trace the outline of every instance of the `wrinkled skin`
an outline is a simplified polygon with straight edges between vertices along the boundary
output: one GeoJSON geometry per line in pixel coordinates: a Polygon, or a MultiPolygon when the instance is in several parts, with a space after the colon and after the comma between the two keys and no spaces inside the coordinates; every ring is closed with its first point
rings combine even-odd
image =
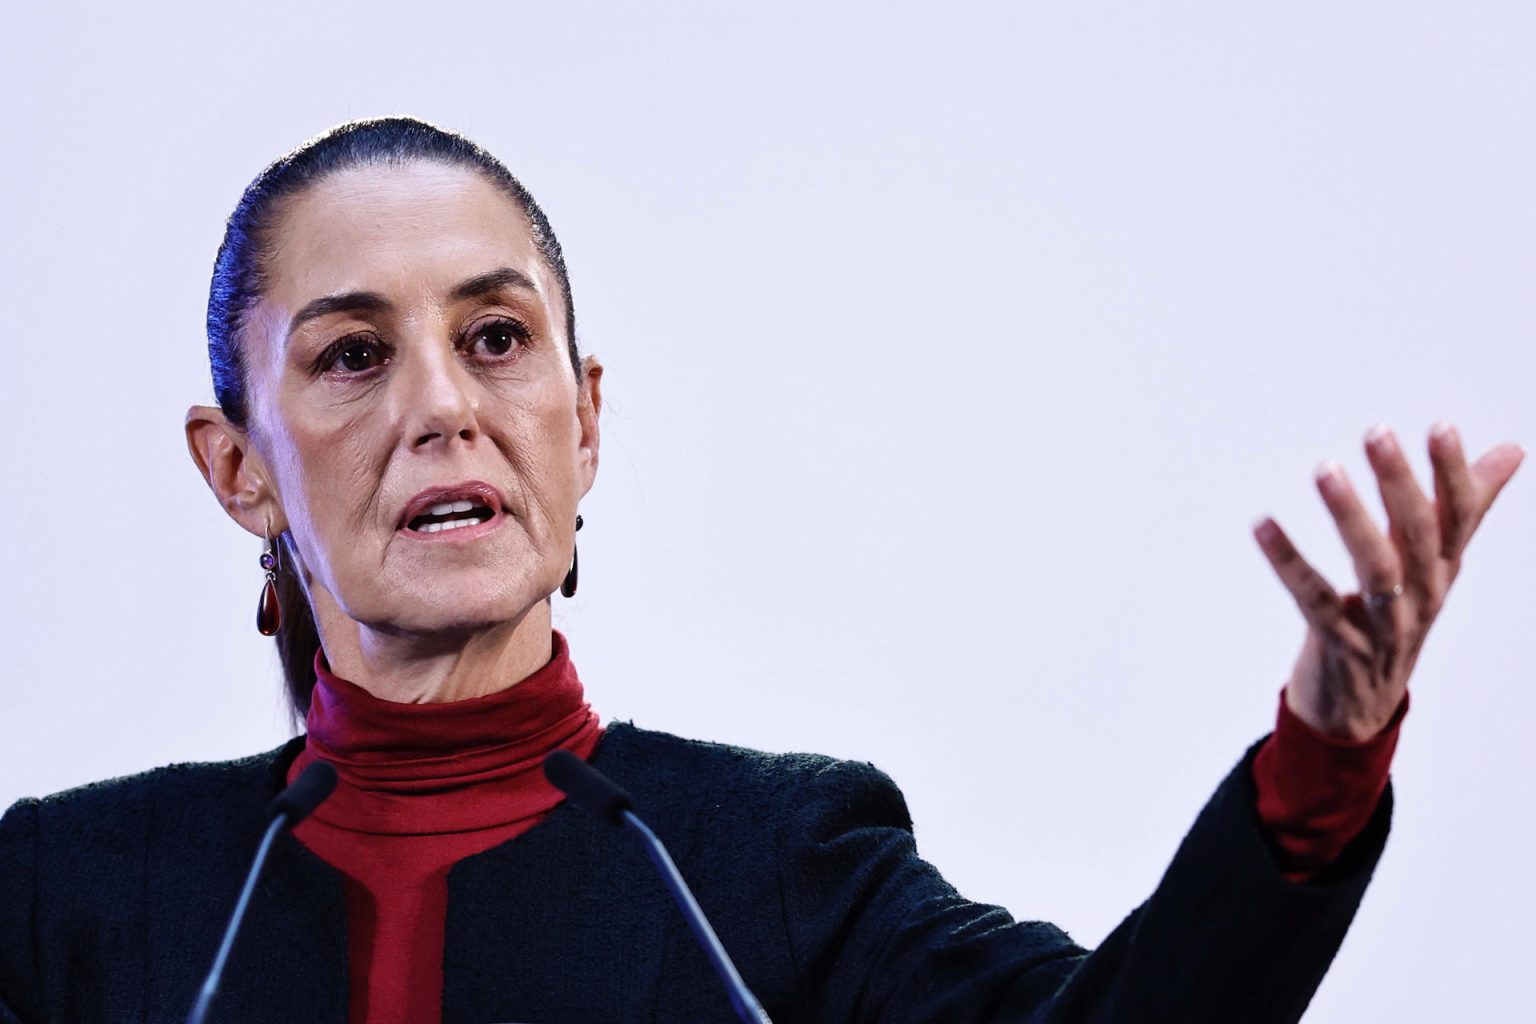
{"type": "Polygon", "coordinates": [[[193,455],[229,515],[256,536],[291,531],[292,551],[333,670],[389,700],[458,700],[512,685],[549,658],[549,599],[571,561],[577,505],[592,485],[598,464],[601,365],[589,357],[575,374],[567,351],[563,293],[535,247],[526,218],[509,198],[475,172],[428,162],[338,172],[289,201],[278,216],[265,290],[244,333],[250,413],[247,431],[236,428],[215,408],[193,407],[186,430],[193,455]],[[471,482],[490,484],[507,506],[490,527],[426,536],[402,527],[405,505],[425,489],[471,482]],[[373,299],[291,323],[314,300],[355,292],[372,293],[373,299]],[[456,296],[463,283],[498,270],[513,271],[495,288],[456,296]]]}
{"type": "Polygon", "coordinates": [[[1512,443],[1498,444],[1469,465],[1456,427],[1442,422],[1430,432],[1429,452],[1434,474],[1433,500],[1420,487],[1393,432],[1379,425],[1367,434],[1365,448],[1389,519],[1385,532],[1373,521],[1339,465],[1328,461],[1317,472],[1317,487],[1353,560],[1360,592],[1341,595],[1303,558],[1275,521],[1265,518],[1255,528],[1255,538],[1281,580],[1297,602],[1308,624],[1307,636],[1284,693],[1288,708],[1315,730],[1336,738],[1358,741],[1377,735],[1392,720],[1402,703],[1417,656],[1457,574],[1467,545],[1492,503],[1523,461],[1524,450],[1512,443]]]}

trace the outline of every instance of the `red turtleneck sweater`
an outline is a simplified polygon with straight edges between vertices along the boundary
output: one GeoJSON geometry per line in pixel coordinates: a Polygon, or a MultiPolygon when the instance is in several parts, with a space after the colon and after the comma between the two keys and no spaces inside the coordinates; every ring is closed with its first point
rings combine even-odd
{"type": "Polygon", "coordinates": [[[307,746],[289,770],[290,781],[316,757],[333,763],[339,780],[334,794],[294,830],[299,841],[342,873],[346,898],[350,975],[349,1017],[352,1024],[419,1024],[440,1019],[443,945],[448,869],[458,860],[489,849],[528,830],[563,799],[543,777],[542,759],[558,747],[588,758],[602,735],[597,716],[586,702],[562,635],[553,633],[551,661],[521,683],[483,697],[437,705],[387,702],[330,673],[321,656],[316,656],[317,681],[307,719],[307,746]]]}
{"type": "MultiPolygon", "coordinates": [[[[602,734],[597,716],[587,704],[563,637],[555,632],[550,662],[519,684],[480,698],[443,704],[407,704],[384,701],[331,674],[321,655],[316,658],[317,680],[308,717],[306,748],[289,769],[290,782],[316,757],[333,763],[339,773],[336,792],[294,831],[299,841],[343,874],[348,928],[351,1024],[417,1024],[440,1020],[447,872],[455,862],[514,838],[537,823],[563,798],[542,777],[542,759],[559,747],[590,758],[602,734]]],[[[1322,737],[1295,717],[1281,701],[1276,730],[1253,761],[1258,817],[1293,880],[1302,880],[1331,861],[1366,824],[1381,796],[1406,703],[1382,734],[1361,744],[1322,737]]]]}

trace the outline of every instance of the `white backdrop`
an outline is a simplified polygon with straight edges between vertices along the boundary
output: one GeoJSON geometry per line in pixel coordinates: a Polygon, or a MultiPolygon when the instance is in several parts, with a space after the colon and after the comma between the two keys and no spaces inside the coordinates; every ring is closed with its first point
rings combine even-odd
{"type": "MultiPolygon", "coordinates": [[[[289,735],[271,646],[253,630],[259,545],[224,519],[184,452],[180,421],[188,403],[210,400],[202,324],[211,257],[238,192],[262,165],[309,135],[350,117],[409,112],[466,132],[506,160],[544,204],[570,256],[582,346],[606,359],[603,471],[583,510],[581,596],[556,607],[593,702],[605,718],[772,749],[808,749],[875,761],[905,788],[922,850],[968,895],[1055,921],[1091,945],[1149,892],[1198,807],[1247,745],[1267,730],[1301,622],[1247,534],[1255,517],[1272,512],[1341,584],[1348,564],[1310,483],[1315,463],[1336,455],[1364,486],[1359,437],[1376,420],[1396,424],[1417,453],[1434,418],[1453,417],[1472,446],[1536,438],[1533,272],[1536,8],[1528,3],[1177,3],[807,6],[384,3],[8,8],[0,45],[4,460],[4,685],[0,716],[0,803],[170,761],[232,757],[272,747],[289,735]]],[[[1536,915],[1532,631],[1536,467],[1525,467],[1487,522],[1418,672],[1396,771],[1400,812],[1376,880],[1309,1022],[1502,1020],[1526,1003],[1536,915]]]]}

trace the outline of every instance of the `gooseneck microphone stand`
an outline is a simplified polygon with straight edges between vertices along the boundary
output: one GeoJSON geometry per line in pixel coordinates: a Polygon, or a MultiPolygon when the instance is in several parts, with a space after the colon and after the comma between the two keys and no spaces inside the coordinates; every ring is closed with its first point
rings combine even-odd
{"type": "Polygon", "coordinates": [[[267,809],[271,819],[260,844],[212,965],[188,1018],[188,1024],[204,1024],[219,988],[225,966],[260,874],[273,844],[282,830],[296,825],[310,814],[335,788],[337,778],[334,766],[322,761],[315,761],[308,765],[296,780],[273,800],[267,809]]]}
{"type": "Polygon", "coordinates": [[[745,1024],[772,1024],[769,1015],[745,983],[660,839],[631,809],[632,800],[629,794],[577,756],[564,749],[548,755],[544,763],[545,776],[575,803],[601,819],[628,829],[640,837],[650,857],[717,975],[725,986],[737,1016],[745,1024]]]}

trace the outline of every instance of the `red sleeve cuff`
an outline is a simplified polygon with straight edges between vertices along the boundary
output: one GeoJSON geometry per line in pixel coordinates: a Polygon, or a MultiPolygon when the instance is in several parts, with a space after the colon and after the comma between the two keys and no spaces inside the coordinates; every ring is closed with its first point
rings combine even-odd
{"type": "Polygon", "coordinates": [[[1402,721],[1410,705],[1407,694],[1392,719],[1378,734],[1364,741],[1342,740],[1317,732],[1289,710],[1282,692],[1275,731],[1263,744],[1252,762],[1258,818],[1291,880],[1303,881],[1335,859],[1368,823],[1385,788],[1402,721]]]}

